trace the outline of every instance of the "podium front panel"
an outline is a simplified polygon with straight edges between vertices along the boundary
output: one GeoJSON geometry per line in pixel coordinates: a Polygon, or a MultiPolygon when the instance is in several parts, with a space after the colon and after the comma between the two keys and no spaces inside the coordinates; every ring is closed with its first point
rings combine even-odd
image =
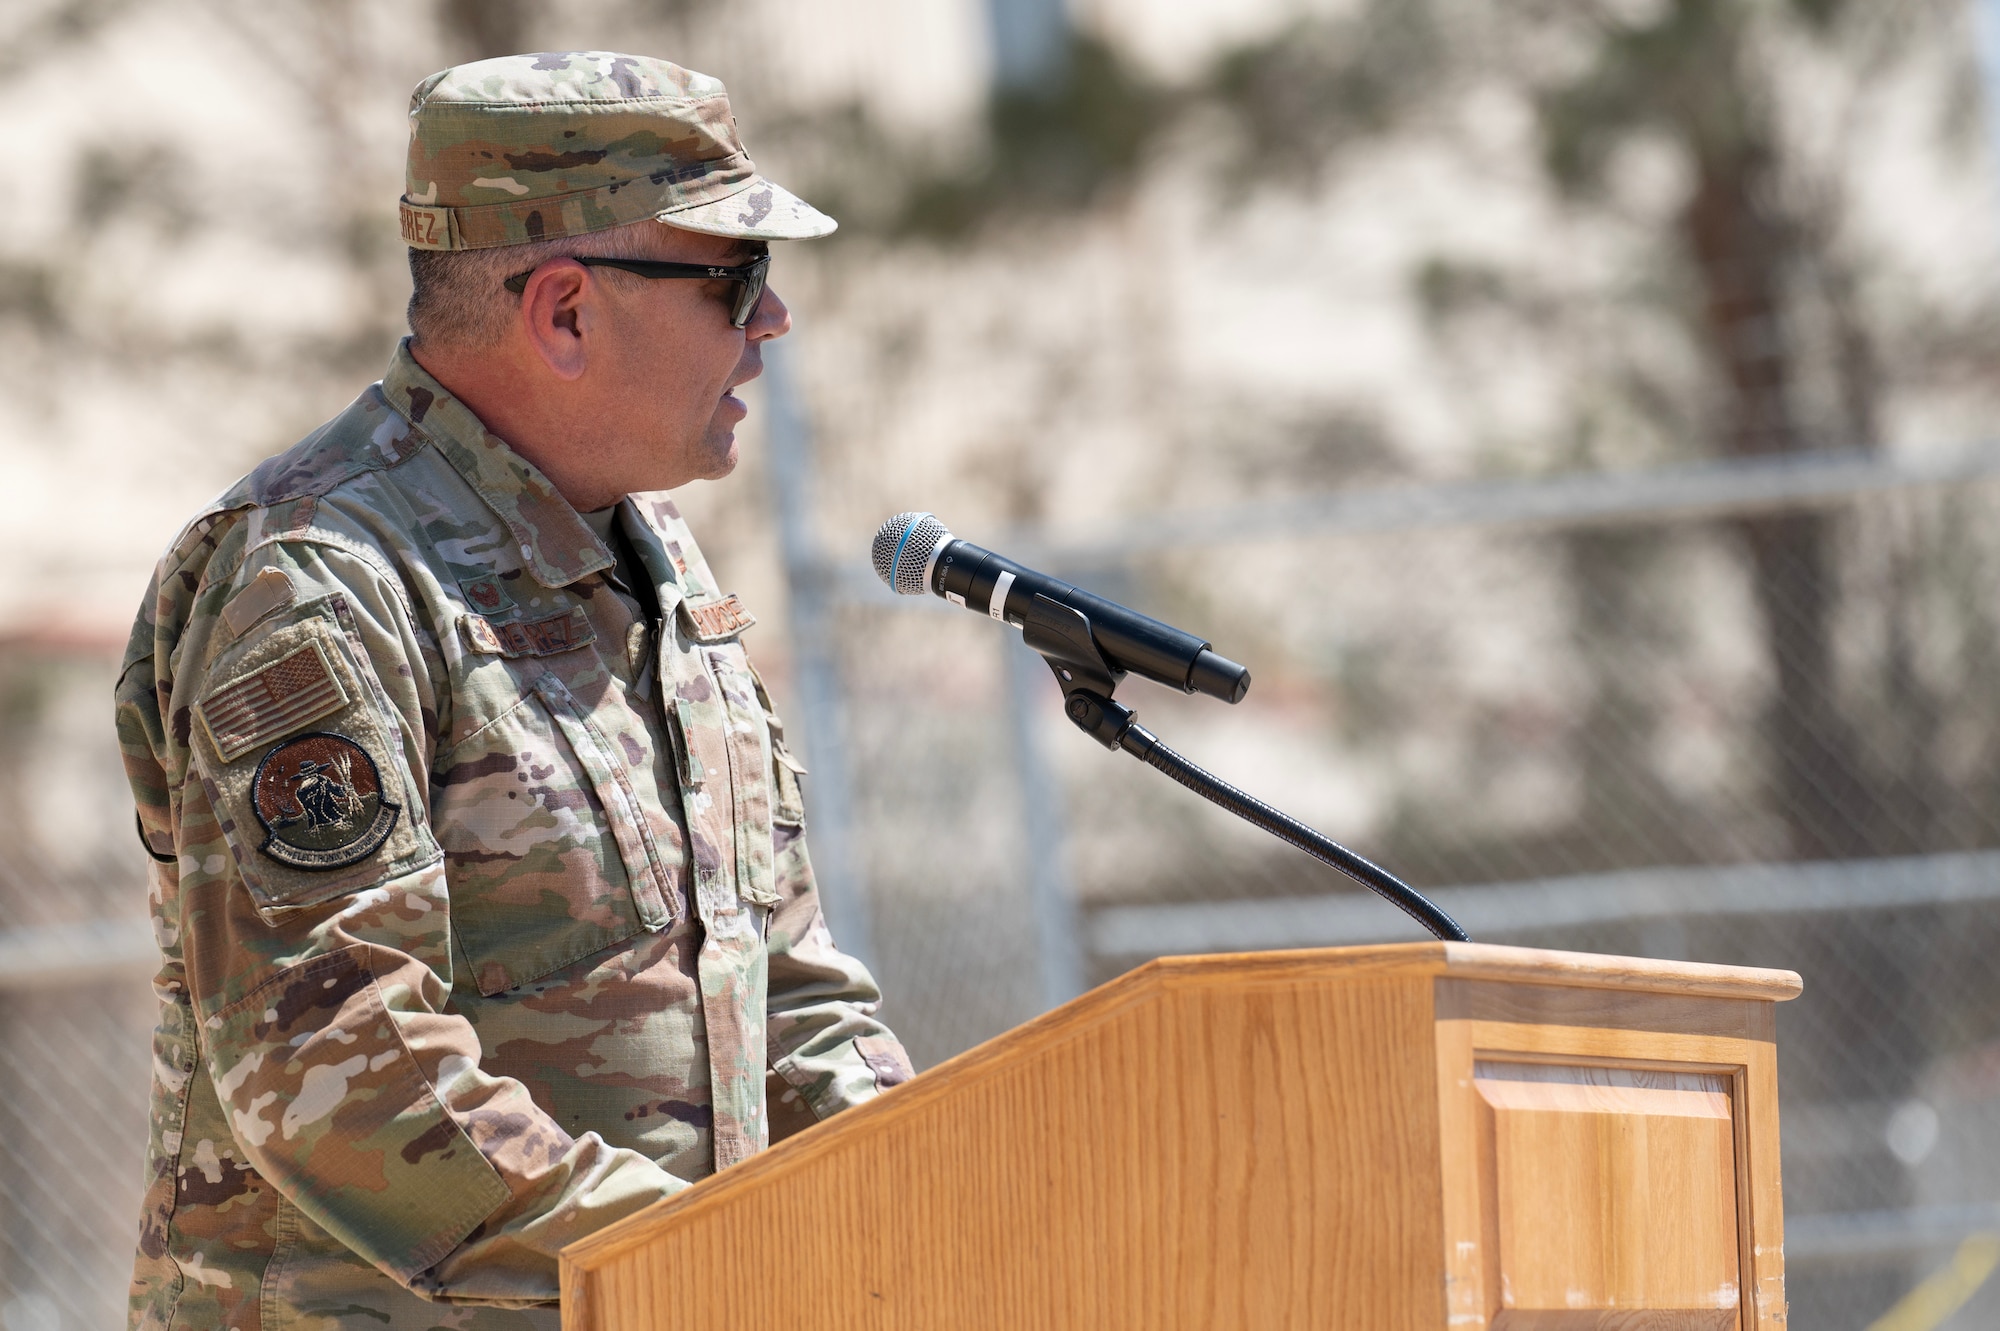
{"type": "Polygon", "coordinates": [[[1453,1323],[1509,1331],[1712,1331],[1784,1327],[1773,1010],[1770,1002],[1441,979],[1437,983],[1439,1082],[1447,1181],[1445,1203],[1453,1323]]]}
{"type": "Polygon", "coordinates": [[[564,1250],[564,1331],[651,1331],[664,1326],[890,1331],[1325,1329],[1364,1331],[1652,1331],[1782,1327],[1783,1293],[1771,1005],[1799,989],[1794,975],[1458,944],[1411,945],[1157,961],[564,1250]]]}

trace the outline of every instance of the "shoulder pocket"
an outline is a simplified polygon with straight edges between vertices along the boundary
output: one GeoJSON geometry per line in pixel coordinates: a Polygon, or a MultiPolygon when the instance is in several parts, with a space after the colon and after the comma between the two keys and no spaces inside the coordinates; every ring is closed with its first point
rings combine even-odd
{"type": "Polygon", "coordinates": [[[302,907],[324,902],[421,867],[438,857],[406,770],[401,741],[347,640],[331,620],[318,614],[281,626],[224,654],[209,668],[207,687],[193,709],[199,739],[193,746],[245,884],[260,909],[302,907]]]}

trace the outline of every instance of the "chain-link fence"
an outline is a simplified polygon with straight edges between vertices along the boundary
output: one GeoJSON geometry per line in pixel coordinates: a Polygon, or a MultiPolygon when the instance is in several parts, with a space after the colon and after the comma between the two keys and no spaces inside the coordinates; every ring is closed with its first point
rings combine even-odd
{"type": "MultiPolygon", "coordinates": [[[[1163,525],[1193,538],[1176,550],[1101,545],[1054,570],[1197,630],[1257,672],[1249,698],[1236,709],[1129,681],[1120,694],[1168,742],[1437,894],[1484,941],[1798,970],[1807,987],[1779,1016],[1792,1324],[1864,1327],[1972,1235],[2000,1229],[2000,873],[2000,730],[1990,684],[2000,607],[2000,480],[1900,484],[1890,463],[1803,462],[1760,499],[1769,470],[1713,468],[1714,496],[1688,504],[1688,471],[1576,489],[1573,480],[1491,491],[1485,511],[1459,494],[1390,493],[1323,512],[1319,533],[1272,536],[1278,514],[1186,515],[1163,525]],[[1758,534],[1788,524],[1811,585],[1819,643],[1798,643],[1797,604],[1759,602],[1758,534]],[[1777,653],[1819,654],[1821,698],[1785,700],[1777,653]],[[1833,735],[1798,753],[1788,705],[1833,735]]],[[[928,1062],[1032,1014],[1045,990],[1033,862],[1056,833],[1093,982],[1161,953],[1363,943],[1420,936],[1391,906],[1067,726],[1055,687],[1011,631],[932,601],[927,615],[858,596],[842,621],[859,835],[878,954],[903,1033],[928,1062]],[[1031,749],[1009,714],[1025,704],[1031,749]],[[1009,653],[1028,671],[1009,692],[1009,653]]],[[[1947,1325],[1986,1326],[2000,1311],[1991,1291],[1947,1325]]]]}
{"type": "MultiPolygon", "coordinates": [[[[1121,695],[1175,746],[1434,891],[1483,941],[1796,969],[1805,995],[1779,1010],[1789,1255],[1794,1325],[1861,1327],[1972,1234],[2000,1227],[2000,817],[2000,716],[1989,681],[2000,636],[2000,480],[1911,481],[1884,461],[1841,477],[1808,463],[1787,483],[1813,500],[1748,495],[1762,473],[1719,473],[1728,504],[1669,502],[1692,473],[1610,480],[1638,494],[1620,513],[1542,482],[1530,524],[1519,488],[1412,508],[1412,491],[1322,510],[1172,518],[1196,542],[1175,550],[1139,535],[1080,553],[1044,546],[1051,569],[1201,631],[1257,673],[1238,708],[1129,682],[1121,695]],[[1824,712],[1846,747],[1814,749],[1804,774],[1785,750],[1770,627],[1758,600],[1753,525],[1811,515],[1813,575],[1823,579],[1824,712]],[[1843,798],[1854,854],[1798,853],[1817,826],[1791,806],[1802,778],[1843,798]]],[[[856,556],[820,576],[841,715],[805,716],[798,644],[780,699],[846,745],[818,784],[846,780],[845,852],[846,890],[866,884],[869,939],[898,1026],[922,1064],[932,1064],[1032,1015],[1075,978],[1049,966],[1051,930],[1071,932],[1091,983],[1162,952],[1362,943],[1415,936],[1393,909],[1067,727],[1050,680],[1009,630],[933,600],[897,602],[869,591],[856,556]]],[[[136,1211],[151,1006],[141,869],[107,722],[113,655],[107,645],[20,639],[0,656],[10,854],[0,866],[0,1266],[7,1331],[113,1326],[118,1321],[136,1211]]],[[[1949,1324],[1974,1327],[2000,1311],[1988,1293],[1949,1324]]]]}
{"type": "Polygon", "coordinates": [[[130,798],[107,722],[118,648],[110,642],[42,636],[0,640],[0,914],[0,1321],[7,1331],[78,1331],[121,1324],[137,1226],[154,1003],[150,991],[152,936],[145,922],[144,856],[130,827],[130,798]]]}

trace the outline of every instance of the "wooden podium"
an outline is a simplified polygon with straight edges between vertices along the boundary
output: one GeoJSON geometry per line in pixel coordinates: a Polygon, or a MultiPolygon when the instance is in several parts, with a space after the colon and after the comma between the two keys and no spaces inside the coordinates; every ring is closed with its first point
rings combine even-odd
{"type": "Polygon", "coordinates": [[[1773,1004],[1800,992],[1796,974],[1467,944],[1424,944],[1158,960],[563,1252],[564,1331],[754,1331],[1312,1328],[1499,1328],[1547,1331],[1783,1328],[1785,1312],[1773,1004]]]}

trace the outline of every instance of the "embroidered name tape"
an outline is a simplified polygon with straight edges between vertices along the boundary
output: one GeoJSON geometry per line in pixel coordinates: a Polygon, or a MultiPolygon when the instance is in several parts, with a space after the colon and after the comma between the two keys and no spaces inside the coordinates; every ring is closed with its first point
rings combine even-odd
{"type": "Polygon", "coordinates": [[[406,244],[415,248],[438,249],[449,249],[451,240],[450,210],[442,207],[419,205],[402,200],[399,207],[401,233],[406,244]]]}
{"type": "Polygon", "coordinates": [[[732,637],[756,623],[756,619],[742,604],[736,594],[731,593],[719,601],[698,606],[683,602],[681,608],[687,613],[693,628],[692,636],[699,642],[715,642],[732,637]]]}
{"type": "Polygon", "coordinates": [[[581,647],[595,641],[594,630],[580,607],[574,607],[563,614],[531,623],[493,623],[482,616],[466,615],[460,621],[467,644],[475,652],[509,658],[549,655],[581,647]]]}
{"type": "Polygon", "coordinates": [[[275,661],[222,686],[198,704],[195,711],[222,761],[230,763],[264,741],[286,734],[346,706],[348,699],[319,642],[311,641],[275,661]]]}

